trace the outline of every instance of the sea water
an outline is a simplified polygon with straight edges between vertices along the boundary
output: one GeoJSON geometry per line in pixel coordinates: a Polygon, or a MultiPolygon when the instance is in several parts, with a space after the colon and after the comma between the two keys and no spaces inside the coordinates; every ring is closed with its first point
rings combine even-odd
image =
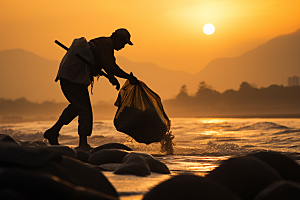
{"type": "MultiPolygon", "coordinates": [[[[234,156],[239,156],[258,151],[277,151],[298,158],[300,154],[300,119],[290,118],[238,118],[233,119],[223,118],[171,118],[171,130],[174,137],[174,155],[166,155],[160,151],[160,143],[155,143],[148,145],[138,143],[124,133],[116,131],[112,120],[99,120],[94,122],[92,136],[87,140],[93,148],[108,143],[116,142],[124,144],[130,147],[134,150],[151,154],[157,159],[166,164],[171,171],[171,175],[164,175],[153,173],[147,177],[141,177],[126,175],[115,175],[111,172],[103,172],[115,187],[119,193],[122,199],[141,199],[143,195],[158,183],[167,179],[171,176],[183,173],[192,173],[203,176],[220,165],[220,162],[234,156]]],[[[16,140],[32,141],[37,140],[43,140],[43,133],[55,123],[54,121],[42,121],[38,122],[7,124],[0,124],[0,134],[7,134],[11,136],[16,140]]],[[[73,120],[69,125],[63,127],[60,133],[59,141],[61,145],[66,145],[72,147],[78,146],[77,121],[73,120]]]]}

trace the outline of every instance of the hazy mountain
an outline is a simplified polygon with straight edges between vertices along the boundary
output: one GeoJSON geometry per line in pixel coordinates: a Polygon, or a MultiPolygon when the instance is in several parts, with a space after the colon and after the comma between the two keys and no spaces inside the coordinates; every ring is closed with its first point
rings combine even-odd
{"type": "Polygon", "coordinates": [[[180,89],[182,85],[187,83],[195,77],[187,72],[181,71],[170,70],[163,68],[157,66],[157,65],[150,63],[138,63],[132,62],[127,59],[123,57],[118,57],[117,62],[125,71],[130,72],[132,71],[136,77],[146,83],[149,87],[160,95],[162,99],[171,98],[176,96],[180,89]]]}
{"type": "MultiPolygon", "coordinates": [[[[59,65],[59,61],[48,60],[32,53],[21,49],[13,49],[0,52],[0,98],[5,98],[14,99],[24,97],[31,101],[40,102],[47,100],[65,101],[65,99],[61,92],[59,82],[54,82],[59,65]]],[[[171,98],[177,94],[182,84],[189,80],[192,75],[182,71],[173,71],[161,68],[151,63],[134,63],[120,56],[117,60],[118,64],[127,72],[133,72],[139,79],[143,81],[152,89],[160,95],[162,99],[171,98]]],[[[95,94],[91,96],[93,102],[104,101],[115,101],[118,93],[104,77],[100,77],[99,81],[95,81],[93,92],[95,94]]],[[[119,79],[120,83],[124,83],[124,79],[119,79]]]]}
{"type": "MultiPolygon", "coordinates": [[[[244,81],[255,84],[259,87],[263,86],[266,87],[272,84],[287,85],[287,77],[296,75],[300,77],[300,30],[294,33],[277,37],[262,45],[238,57],[232,58],[224,58],[216,59],[211,62],[201,71],[194,75],[188,73],[183,71],[174,71],[162,68],[152,63],[140,63],[132,62],[122,57],[117,57],[117,63],[127,72],[133,72],[139,79],[143,81],[153,90],[160,95],[163,100],[173,98],[178,94],[182,85],[186,84],[190,95],[194,94],[200,82],[205,80],[208,85],[212,86],[218,91],[222,92],[227,89],[238,89],[240,84],[244,81]]],[[[40,102],[47,100],[66,101],[61,91],[59,83],[54,82],[60,61],[55,61],[46,59],[21,49],[0,51],[0,98],[5,98],[14,99],[24,97],[31,101],[40,102]]],[[[94,103],[100,101],[115,101],[118,93],[105,78],[101,77],[94,85],[94,95],[91,96],[94,103]]]]}
{"type": "Polygon", "coordinates": [[[34,54],[21,49],[15,49],[13,50],[8,50],[0,52],[0,97],[14,99],[22,97],[26,97],[30,100],[35,101],[55,100],[62,101],[63,97],[60,91],[59,84],[54,82],[59,62],[45,59],[34,54]]]}
{"type": "Polygon", "coordinates": [[[279,84],[287,85],[287,78],[295,75],[300,76],[300,30],[299,30],[291,34],[279,36],[256,48],[238,57],[232,58],[220,58],[212,61],[201,71],[195,75],[195,80],[204,80],[218,90],[223,91],[230,88],[237,89],[243,80],[261,87],[265,87],[274,84],[279,84]]]}

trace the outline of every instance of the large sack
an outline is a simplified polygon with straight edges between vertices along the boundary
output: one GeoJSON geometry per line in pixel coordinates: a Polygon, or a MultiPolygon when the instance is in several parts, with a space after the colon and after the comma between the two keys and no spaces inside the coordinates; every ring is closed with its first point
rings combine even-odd
{"type": "Polygon", "coordinates": [[[170,129],[170,121],[165,113],[159,96],[149,88],[141,80],[139,85],[133,85],[127,80],[121,89],[115,104],[118,108],[114,120],[114,124],[117,130],[127,134],[136,140],[137,142],[149,144],[155,142],[159,142],[163,140],[165,135],[170,129]]]}

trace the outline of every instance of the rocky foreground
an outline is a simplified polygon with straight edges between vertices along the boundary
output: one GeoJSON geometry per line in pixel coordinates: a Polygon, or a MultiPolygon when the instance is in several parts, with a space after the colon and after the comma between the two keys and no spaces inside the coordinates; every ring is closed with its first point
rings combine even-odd
{"type": "MultiPolygon", "coordinates": [[[[153,172],[157,173],[170,174],[168,167],[148,154],[134,151],[123,144],[113,143],[102,145],[87,152],[65,146],[49,146],[41,141],[16,141],[8,135],[0,134],[0,199],[18,199],[22,200],[33,199],[51,199],[106,200],[116,200],[120,198],[115,188],[101,171],[112,171],[117,175],[129,174],[143,177],[149,175],[153,172]]],[[[300,166],[289,157],[275,152],[259,152],[253,154],[229,159],[223,162],[220,166],[203,177],[190,174],[175,175],[157,185],[144,195],[143,200],[192,199],[217,200],[221,199],[236,200],[289,200],[300,199],[300,166]]]]}

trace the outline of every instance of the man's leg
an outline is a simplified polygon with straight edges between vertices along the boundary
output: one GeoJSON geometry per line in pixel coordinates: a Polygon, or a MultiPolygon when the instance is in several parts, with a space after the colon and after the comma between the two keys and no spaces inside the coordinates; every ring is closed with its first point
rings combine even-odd
{"type": "Polygon", "coordinates": [[[58,140],[59,132],[63,125],[67,125],[68,124],[78,115],[74,108],[73,108],[72,104],[69,104],[68,107],[65,108],[58,120],[53,126],[44,133],[44,137],[48,139],[50,144],[53,145],[59,145],[58,140]]]}
{"type": "Polygon", "coordinates": [[[71,104],[70,104],[74,110],[75,113],[79,116],[78,123],[78,133],[80,137],[79,138],[79,147],[84,149],[86,150],[92,148],[88,145],[87,140],[87,136],[90,136],[92,132],[93,120],[93,116],[90,99],[88,90],[87,85],[74,83],[63,79],[63,85],[62,89],[66,97],[71,104]]]}
{"type": "Polygon", "coordinates": [[[79,103],[78,107],[77,105],[78,112],[78,116],[79,116],[78,121],[78,125],[79,143],[79,147],[84,150],[89,150],[91,149],[87,142],[87,136],[90,136],[92,132],[93,122],[93,116],[92,109],[90,101],[89,94],[87,88],[84,90],[85,89],[80,90],[80,101],[78,98],[78,103],[76,103],[76,105],[79,103]]]}
{"type": "MultiPolygon", "coordinates": [[[[59,145],[58,140],[59,132],[64,124],[65,125],[66,125],[70,123],[74,118],[78,116],[77,109],[71,104],[69,104],[64,110],[56,123],[49,129],[44,133],[44,138],[48,139],[49,143],[52,145],[59,145]]],[[[66,98],[68,99],[64,91],[66,87],[68,91],[68,82],[66,82],[63,80],[60,81],[61,88],[66,98]]]]}

